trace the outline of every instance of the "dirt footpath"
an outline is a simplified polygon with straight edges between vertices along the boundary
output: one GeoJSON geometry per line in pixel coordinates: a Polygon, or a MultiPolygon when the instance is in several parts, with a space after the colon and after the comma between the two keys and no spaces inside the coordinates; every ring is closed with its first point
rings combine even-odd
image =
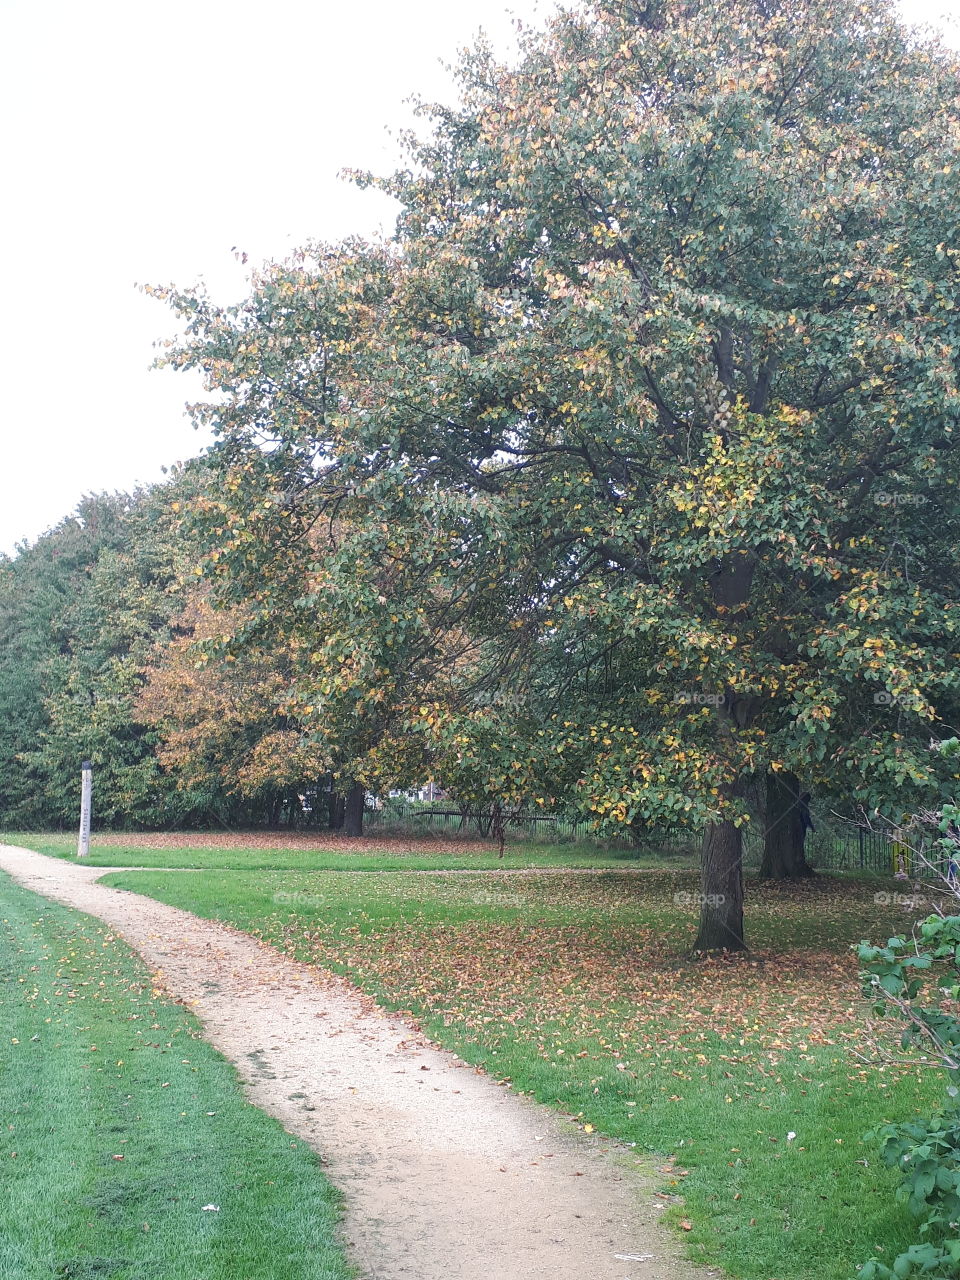
{"type": "Polygon", "coordinates": [[[250,1099],[319,1151],[329,1178],[346,1196],[344,1235],[349,1255],[367,1280],[694,1280],[710,1274],[682,1262],[673,1234],[659,1226],[653,1183],[632,1150],[579,1133],[557,1114],[513,1094],[433,1044],[337,977],[293,961],[243,933],[143,897],[94,883],[110,869],[79,865],[2,844],[0,867],[25,887],[102,919],[135,948],[172,994],[188,1003],[202,1021],[208,1040],[236,1065],[250,1099]]]}

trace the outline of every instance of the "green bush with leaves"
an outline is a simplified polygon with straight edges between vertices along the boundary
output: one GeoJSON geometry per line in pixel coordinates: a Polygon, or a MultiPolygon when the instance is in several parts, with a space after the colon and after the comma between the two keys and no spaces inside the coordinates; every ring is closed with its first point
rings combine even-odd
{"type": "MultiPolygon", "coordinates": [[[[910,938],[892,937],[881,947],[862,942],[856,950],[864,969],[865,990],[873,1002],[873,1012],[881,1017],[896,1016],[904,1022],[899,1045],[904,1052],[917,1054],[922,1062],[943,1071],[947,1078],[944,1104],[934,1115],[904,1123],[884,1125],[868,1137],[881,1142],[881,1157],[888,1166],[901,1170],[903,1177],[896,1196],[918,1217],[920,1240],[895,1259],[891,1267],[873,1258],[859,1270],[859,1280],[898,1280],[919,1275],[954,1280],[960,1275],[960,915],[937,912],[917,925],[910,938]]],[[[947,803],[933,819],[939,832],[935,847],[946,857],[946,886],[960,899],[960,891],[953,869],[959,851],[960,807],[947,803]]],[[[938,748],[944,756],[960,755],[960,739],[950,739],[938,748]]]]}

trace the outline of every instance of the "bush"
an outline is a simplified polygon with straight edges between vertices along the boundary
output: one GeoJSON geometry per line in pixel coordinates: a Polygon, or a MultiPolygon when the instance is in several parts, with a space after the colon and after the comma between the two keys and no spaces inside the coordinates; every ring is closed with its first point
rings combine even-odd
{"type": "MultiPolygon", "coordinates": [[[[874,1012],[881,1017],[895,1016],[903,1022],[900,1050],[919,1054],[920,1061],[942,1071],[947,1079],[943,1107],[931,1117],[883,1126],[867,1137],[880,1142],[884,1163],[903,1172],[897,1196],[919,1220],[919,1240],[894,1260],[892,1268],[873,1258],[860,1267],[859,1280],[900,1280],[921,1276],[955,1280],[960,1276],[960,963],[960,915],[937,913],[920,923],[910,939],[896,936],[880,947],[863,941],[856,950],[864,969],[865,992],[872,998],[874,1012]]],[[[944,887],[956,899],[960,899],[960,888],[955,872],[960,808],[947,804],[939,813],[927,816],[938,830],[936,845],[948,868],[944,887]]],[[[940,747],[944,755],[960,754],[960,742],[954,738],[940,747]]]]}

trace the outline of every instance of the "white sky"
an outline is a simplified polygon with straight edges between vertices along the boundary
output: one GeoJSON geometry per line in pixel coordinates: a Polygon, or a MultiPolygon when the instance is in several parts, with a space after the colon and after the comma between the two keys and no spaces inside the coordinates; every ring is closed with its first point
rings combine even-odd
{"type": "MultiPolygon", "coordinates": [[[[229,251],[237,245],[254,261],[282,256],[308,238],[335,239],[352,232],[368,234],[393,221],[388,201],[374,192],[360,192],[336,177],[345,166],[390,172],[400,154],[389,132],[410,123],[408,95],[450,100],[450,80],[443,67],[482,25],[504,50],[512,32],[506,0],[476,0],[472,7],[437,0],[163,0],[0,0],[0,181],[0,233],[5,297],[0,315],[0,404],[0,553],[56,524],[86,492],[123,489],[161,477],[161,467],[196,453],[205,443],[183,416],[183,402],[197,394],[197,384],[181,374],[150,372],[154,341],[173,333],[174,316],[135,289],[136,283],[192,283],[202,276],[222,298],[243,296],[244,272],[229,251]]],[[[960,44],[960,0],[906,0],[904,11],[911,20],[949,23],[952,42],[960,44]]],[[[532,22],[552,7],[551,0],[509,0],[511,13],[532,22]]]]}

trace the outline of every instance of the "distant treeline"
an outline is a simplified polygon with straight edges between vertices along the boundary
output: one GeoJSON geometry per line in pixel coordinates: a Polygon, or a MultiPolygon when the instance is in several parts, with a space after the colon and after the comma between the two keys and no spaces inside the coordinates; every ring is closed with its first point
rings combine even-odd
{"type": "Polygon", "coordinates": [[[179,528],[181,506],[196,489],[201,466],[175,475],[169,483],[131,493],[85,497],[74,514],[0,564],[0,827],[12,829],[57,829],[77,822],[80,761],[90,758],[95,766],[95,825],[104,828],[242,827],[318,824],[342,825],[344,802],[326,771],[281,780],[249,771],[251,752],[267,731],[283,728],[270,703],[280,679],[276,673],[227,683],[232,664],[225,663],[213,678],[191,645],[210,628],[196,571],[196,554],[188,555],[179,528]]]}

